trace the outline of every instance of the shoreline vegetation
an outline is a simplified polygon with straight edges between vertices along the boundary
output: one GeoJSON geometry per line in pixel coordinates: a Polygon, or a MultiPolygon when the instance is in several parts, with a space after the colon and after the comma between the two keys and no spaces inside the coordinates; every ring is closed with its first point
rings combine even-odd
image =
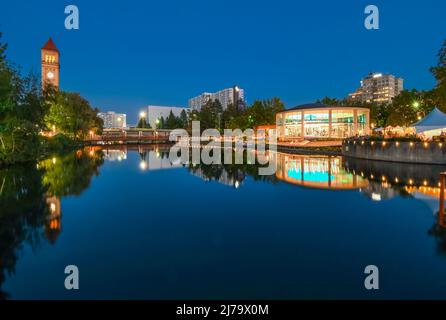
{"type": "MultiPolygon", "coordinates": [[[[98,116],[99,110],[90,106],[89,102],[78,93],[67,92],[45,85],[43,90],[38,76],[32,73],[26,76],[22,76],[15,65],[6,58],[7,43],[2,43],[0,34],[0,167],[21,163],[34,162],[51,155],[73,151],[85,145],[85,137],[102,134],[103,122],[98,116]]],[[[366,107],[371,110],[371,120],[374,127],[397,126],[406,126],[412,124],[427,114],[435,106],[446,113],[446,39],[438,54],[438,64],[430,69],[437,81],[436,86],[429,91],[403,90],[390,104],[377,105],[352,101],[348,99],[335,99],[327,97],[318,101],[325,104],[343,106],[352,105],[366,107]]],[[[200,131],[216,127],[221,133],[224,128],[244,130],[264,125],[274,125],[276,113],[285,110],[284,103],[276,97],[271,99],[257,100],[248,107],[244,101],[237,101],[224,110],[218,100],[210,100],[199,110],[194,110],[188,113],[182,112],[178,118],[171,113],[166,119],[162,118],[157,122],[157,129],[172,129],[181,128],[191,131],[192,121],[200,121],[200,131]]],[[[335,146],[298,146],[281,146],[282,150],[289,150],[294,153],[299,152],[320,152],[337,154],[342,148],[335,146]]],[[[140,118],[137,127],[142,130],[150,128],[144,117],[140,118]]],[[[370,136],[362,139],[379,141],[383,138],[370,136]]],[[[417,141],[416,137],[408,137],[399,141],[417,141]]]]}
{"type": "Polygon", "coordinates": [[[32,73],[26,76],[22,76],[15,65],[8,60],[6,56],[7,44],[1,42],[1,32],[0,34],[0,166],[31,162],[35,162],[51,154],[56,154],[72,151],[81,146],[83,138],[92,133],[99,134],[102,130],[103,125],[101,119],[97,117],[98,110],[91,107],[88,101],[76,93],[65,92],[49,86],[42,90],[38,76],[32,73]]]}

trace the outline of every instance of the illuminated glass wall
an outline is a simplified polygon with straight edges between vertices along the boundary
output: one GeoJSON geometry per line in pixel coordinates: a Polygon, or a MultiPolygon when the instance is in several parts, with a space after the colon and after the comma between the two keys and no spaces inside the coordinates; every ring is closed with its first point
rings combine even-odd
{"type": "Polygon", "coordinates": [[[314,138],[316,139],[331,138],[341,139],[357,135],[361,136],[369,134],[369,110],[358,108],[327,108],[319,110],[305,109],[279,113],[276,118],[278,131],[278,137],[283,140],[301,138],[314,138]]]}
{"type": "Polygon", "coordinates": [[[302,113],[300,112],[294,112],[296,113],[292,113],[286,114],[285,119],[285,134],[287,137],[294,138],[302,137],[302,113]]]}
{"type": "Polygon", "coordinates": [[[332,110],[332,117],[331,136],[338,138],[345,138],[354,135],[354,110],[332,110]]]}
{"type": "Polygon", "coordinates": [[[305,137],[316,138],[322,138],[324,137],[329,138],[329,110],[325,111],[304,112],[304,121],[305,137]]]}

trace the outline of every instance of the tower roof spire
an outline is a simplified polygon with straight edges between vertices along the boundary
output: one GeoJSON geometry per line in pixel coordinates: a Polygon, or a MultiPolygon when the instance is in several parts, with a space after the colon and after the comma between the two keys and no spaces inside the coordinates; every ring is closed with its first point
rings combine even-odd
{"type": "Polygon", "coordinates": [[[47,50],[54,51],[58,52],[58,50],[53,41],[51,37],[50,37],[48,41],[47,40],[46,44],[41,48],[47,50]]]}

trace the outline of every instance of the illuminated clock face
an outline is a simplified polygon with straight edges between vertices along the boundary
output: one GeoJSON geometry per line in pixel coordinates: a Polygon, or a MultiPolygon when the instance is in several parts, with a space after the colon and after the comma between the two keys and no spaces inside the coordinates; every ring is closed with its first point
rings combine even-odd
{"type": "Polygon", "coordinates": [[[47,74],[47,78],[49,79],[53,79],[54,77],[54,76],[53,72],[49,71],[47,74]]]}

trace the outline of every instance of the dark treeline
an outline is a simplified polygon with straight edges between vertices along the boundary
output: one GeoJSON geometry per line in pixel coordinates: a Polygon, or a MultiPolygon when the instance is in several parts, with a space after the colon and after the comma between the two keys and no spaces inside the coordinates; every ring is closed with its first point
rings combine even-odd
{"type": "MultiPolygon", "coordinates": [[[[240,129],[244,130],[248,128],[253,128],[260,125],[270,125],[275,124],[275,114],[280,111],[284,110],[284,103],[278,98],[274,98],[267,100],[257,100],[251,106],[247,106],[242,100],[234,104],[232,103],[224,110],[219,100],[210,100],[198,110],[192,110],[187,113],[184,109],[177,118],[171,111],[167,118],[160,117],[157,122],[157,129],[171,129],[182,128],[190,131],[192,127],[192,121],[200,121],[200,126],[201,130],[213,128],[220,130],[221,132],[225,129],[240,129]]],[[[146,123],[145,119],[141,118],[138,124],[138,128],[150,128],[150,125],[146,123]]]]}
{"type": "Polygon", "coordinates": [[[98,110],[91,107],[88,101],[83,98],[77,93],[70,93],[56,90],[50,87],[43,92],[38,77],[34,74],[23,77],[6,57],[7,45],[1,42],[1,33],[0,36],[0,165],[23,162],[33,161],[50,151],[74,146],[91,131],[100,132],[102,128],[102,120],[97,117],[98,110]]]}
{"type": "Polygon", "coordinates": [[[430,69],[436,80],[436,86],[430,90],[419,90],[415,89],[402,91],[391,103],[382,105],[366,103],[361,103],[347,99],[339,99],[326,97],[318,102],[330,105],[351,105],[368,107],[371,111],[371,120],[377,127],[396,126],[407,126],[416,122],[421,118],[427,115],[434,107],[438,107],[441,111],[446,113],[446,40],[445,40],[438,54],[438,64],[430,69]]]}
{"type": "Polygon", "coordinates": [[[284,103],[277,97],[266,100],[257,100],[250,106],[246,106],[241,100],[239,103],[231,104],[224,110],[218,100],[210,101],[203,106],[199,111],[195,110],[191,111],[190,115],[189,128],[191,127],[191,121],[200,121],[200,127],[202,131],[209,128],[215,128],[221,131],[225,129],[236,129],[238,128],[244,130],[248,128],[254,128],[261,125],[270,125],[275,124],[275,114],[280,111],[284,110],[284,103]]]}

